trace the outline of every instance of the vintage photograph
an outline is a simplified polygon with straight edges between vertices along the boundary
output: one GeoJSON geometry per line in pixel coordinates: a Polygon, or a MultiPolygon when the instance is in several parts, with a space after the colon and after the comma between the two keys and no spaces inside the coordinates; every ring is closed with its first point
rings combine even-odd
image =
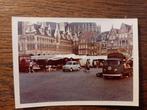
{"type": "Polygon", "coordinates": [[[139,102],[139,89],[138,50],[138,28],[137,19],[116,19],[82,18],[51,18],[43,17],[45,18],[33,17],[12,17],[12,29],[13,51],[13,63],[15,98],[15,102],[16,108],[38,107],[43,106],[50,106],[73,105],[99,105],[134,106],[138,106],[139,102]]]}

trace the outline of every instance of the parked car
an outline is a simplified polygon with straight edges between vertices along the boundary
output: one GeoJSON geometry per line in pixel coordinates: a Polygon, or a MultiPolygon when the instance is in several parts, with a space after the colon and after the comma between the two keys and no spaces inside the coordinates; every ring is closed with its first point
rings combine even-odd
{"type": "Polygon", "coordinates": [[[34,72],[37,72],[41,70],[40,66],[38,64],[34,64],[32,69],[33,69],[34,72]]]}
{"type": "Polygon", "coordinates": [[[81,68],[79,63],[76,61],[68,61],[63,67],[63,71],[68,71],[66,70],[71,71],[75,71],[76,70],[77,71],[81,69],[79,68],[81,68]]]}
{"type": "Polygon", "coordinates": [[[103,72],[103,76],[104,78],[109,77],[118,77],[123,78],[125,76],[131,76],[132,73],[131,68],[130,68],[126,66],[126,62],[123,62],[121,59],[117,58],[108,58],[104,67],[103,72]]]}
{"type": "Polygon", "coordinates": [[[103,70],[104,74],[103,72],[103,76],[104,78],[109,77],[122,77],[123,75],[122,71],[123,73],[123,65],[121,64],[121,60],[117,58],[109,58],[106,62],[106,64],[103,70]]]}

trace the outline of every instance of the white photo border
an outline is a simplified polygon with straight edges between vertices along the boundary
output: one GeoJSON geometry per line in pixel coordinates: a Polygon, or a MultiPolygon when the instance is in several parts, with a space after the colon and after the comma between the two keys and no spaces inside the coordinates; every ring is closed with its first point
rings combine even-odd
{"type": "Polygon", "coordinates": [[[138,19],[136,18],[116,18],[118,19],[110,18],[111,19],[107,18],[67,18],[49,17],[12,17],[12,39],[13,57],[13,67],[14,85],[15,104],[16,109],[17,108],[23,108],[34,107],[53,106],[61,106],[80,105],[99,105],[121,106],[139,106],[139,53],[138,46],[139,48],[138,41],[138,19]],[[92,22],[99,22],[103,21],[103,22],[107,21],[111,22],[113,21],[118,22],[116,21],[131,22],[133,25],[133,74],[134,72],[133,79],[133,101],[70,101],[52,102],[47,102],[33,103],[21,104],[20,101],[20,96],[19,73],[18,48],[18,25],[17,25],[19,21],[39,21],[43,22],[47,21],[54,22],[92,22]]]}

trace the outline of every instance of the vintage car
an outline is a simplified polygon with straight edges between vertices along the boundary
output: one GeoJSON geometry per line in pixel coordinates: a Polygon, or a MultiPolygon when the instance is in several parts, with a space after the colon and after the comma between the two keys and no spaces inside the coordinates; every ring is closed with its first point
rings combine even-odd
{"type": "Polygon", "coordinates": [[[127,76],[132,76],[133,71],[133,67],[132,64],[133,66],[133,61],[132,59],[126,60],[127,59],[126,56],[122,55],[124,54],[118,53],[112,53],[108,54],[108,59],[104,61],[103,66],[103,71],[96,74],[97,77],[109,78],[107,77],[112,78],[117,77],[122,78],[126,76],[129,77],[127,76]]]}
{"type": "Polygon", "coordinates": [[[63,67],[63,71],[68,71],[66,70],[70,71],[74,71],[77,70],[77,71],[81,69],[79,68],[81,68],[79,63],[76,61],[68,61],[63,67]]]}
{"type": "Polygon", "coordinates": [[[109,58],[105,63],[105,65],[103,69],[103,76],[104,78],[109,77],[122,77],[123,75],[123,65],[120,59],[116,58],[109,58]]]}
{"type": "Polygon", "coordinates": [[[118,77],[123,78],[125,76],[131,76],[132,74],[132,68],[128,65],[126,61],[123,61],[119,58],[108,58],[106,62],[105,61],[105,65],[103,69],[103,78],[110,77],[118,77]]]}

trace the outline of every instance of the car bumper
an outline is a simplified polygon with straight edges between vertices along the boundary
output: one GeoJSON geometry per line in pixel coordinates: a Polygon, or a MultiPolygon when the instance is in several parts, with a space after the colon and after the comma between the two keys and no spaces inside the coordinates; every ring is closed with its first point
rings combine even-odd
{"type": "Polygon", "coordinates": [[[121,77],[123,75],[121,74],[103,74],[103,76],[114,77],[121,77]]]}

